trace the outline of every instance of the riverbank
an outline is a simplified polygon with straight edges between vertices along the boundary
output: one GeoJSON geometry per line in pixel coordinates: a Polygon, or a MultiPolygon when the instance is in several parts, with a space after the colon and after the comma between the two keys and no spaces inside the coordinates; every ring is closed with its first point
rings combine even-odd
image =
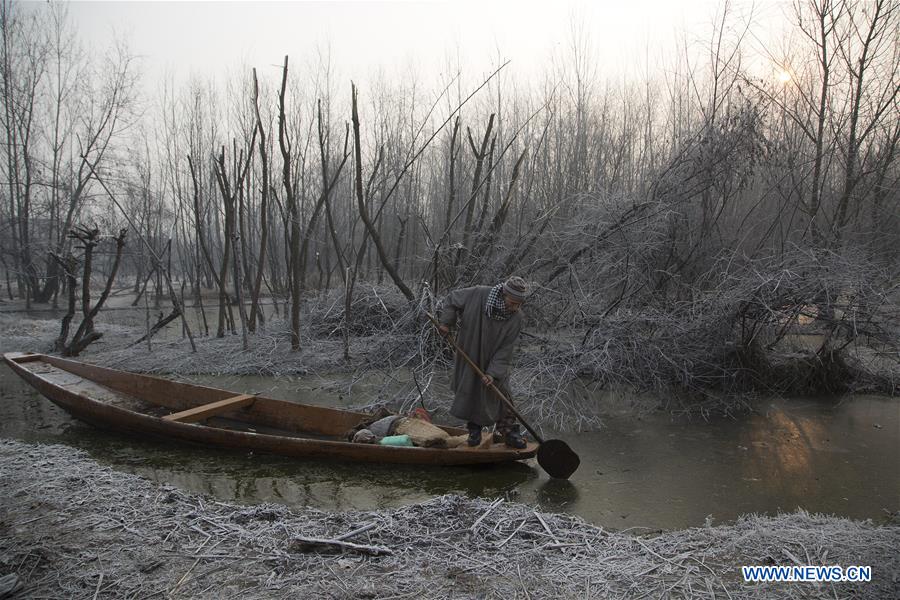
{"type": "MultiPolygon", "coordinates": [[[[302,319],[301,350],[291,351],[287,325],[276,316],[268,319],[266,326],[249,338],[246,351],[239,335],[195,337],[197,349],[194,353],[176,321],[149,344],[132,345],[146,332],[126,309],[100,313],[98,328],[105,335],[79,356],[79,360],[117,369],[189,379],[199,375],[269,376],[289,379],[314,375],[341,375],[345,381],[381,379],[389,385],[336,389],[352,406],[368,410],[380,405],[399,411],[418,403],[421,395],[439,417],[450,404],[444,380],[450,368],[450,355],[425,324],[415,325],[396,310],[383,313],[381,323],[364,317],[360,320],[374,328],[362,327],[349,338],[349,361],[345,356],[344,338],[334,333],[340,329],[340,320],[324,308],[302,319]]],[[[617,390],[634,415],[644,414],[658,407],[672,413],[732,415],[751,411],[750,398],[777,392],[680,389],[651,379],[638,386],[632,379],[641,378],[639,364],[632,364],[628,375],[616,365],[627,359],[627,351],[616,358],[595,358],[606,365],[596,374],[582,362],[574,343],[561,334],[553,339],[524,335],[511,382],[520,410],[537,425],[559,431],[581,431],[598,429],[603,421],[595,401],[590,400],[593,390],[617,390]]],[[[894,353],[860,345],[845,348],[840,359],[842,374],[855,373],[851,392],[897,395],[900,384],[900,361],[894,353]]],[[[51,352],[60,327],[56,319],[0,310],[0,351],[51,352]]],[[[802,352],[792,348],[768,364],[779,377],[804,382],[811,374],[829,370],[808,349],[802,352]]],[[[814,345],[819,342],[803,338],[794,341],[814,345]]],[[[807,396],[809,390],[788,395],[807,396]]]]}
{"type": "MultiPolygon", "coordinates": [[[[151,344],[131,345],[145,333],[140,327],[104,321],[97,329],[105,335],[81,354],[77,360],[125,370],[154,374],[190,375],[201,374],[260,375],[280,376],[295,375],[300,376],[316,371],[348,370],[350,366],[343,358],[342,340],[305,340],[300,352],[290,352],[290,335],[280,321],[250,337],[250,350],[243,350],[240,336],[228,335],[224,337],[195,337],[198,352],[193,352],[187,339],[171,334],[180,330],[177,322],[169,326],[169,335],[152,339],[151,344]]],[[[0,313],[0,352],[25,351],[52,353],[54,340],[59,334],[59,321],[52,319],[36,319],[12,313],[0,313]]],[[[355,338],[350,346],[354,356],[368,354],[368,338],[355,338]]],[[[106,314],[107,319],[116,320],[117,314],[106,314]]]]}
{"type": "Polygon", "coordinates": [[[20,597],[123,598],[169,597],[212,598],[328,597],[333,598],[569,598],[592,597],[787,598],[893,598],[900,589],[900,528],[797,512],[773,517],[745,516],[732,525],[689,529],[647,537],[604,530],[575,517],[537,512],[520,504],[450,495],[394,510],[337,513],[269,504],[250,506],[217,501],[106,468],[73,448],[1,440],[0,451],[0,576],[15,573],[22,583],[20,597]],[[740,565],[871,565],[871,583],[798,584],[745,584],[740,575],[740,565]]]}

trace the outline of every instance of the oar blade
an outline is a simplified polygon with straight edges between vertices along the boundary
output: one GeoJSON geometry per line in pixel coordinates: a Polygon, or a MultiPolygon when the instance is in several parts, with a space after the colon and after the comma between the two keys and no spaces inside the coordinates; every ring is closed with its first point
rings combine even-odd
{"type": "Polygon", "coordinates": [[[559,479],[567,479],[576,471],[580,464],[580,458],[564,441],[556,439],[552,439],[543,441],[538,450],[537,459],[539,464],[551,477],[559,479]]]}

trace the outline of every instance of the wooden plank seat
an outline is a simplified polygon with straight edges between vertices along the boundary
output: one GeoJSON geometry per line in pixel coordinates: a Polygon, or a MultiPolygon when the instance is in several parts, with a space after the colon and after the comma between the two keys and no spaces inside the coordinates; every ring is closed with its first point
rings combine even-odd
{"type": "Polygon", "coordinates": [[[200,421],[219,414],[250,405],[255,401],[256,395],[242,394],[182,411],[163,416],[162,420],[189,423],[200,421]]]}
{"type": "Polygon", "coordinates": [[[39,354],[29,353],[10,353],[13,354],[10,359],[19,364],[43,360],[43,355],[39,354]]]}

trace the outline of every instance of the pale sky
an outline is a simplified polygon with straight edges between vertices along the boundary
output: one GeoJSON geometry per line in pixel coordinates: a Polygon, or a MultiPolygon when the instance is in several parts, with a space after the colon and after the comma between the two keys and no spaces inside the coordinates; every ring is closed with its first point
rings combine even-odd
{"type": "MultiPolygon", "coordinates": [[[[294,64],[315,59],[316,50],[329,47],[340,78],[366,81],[378,68],[389,74],[406,72],[411,66],[422,74],[436,76],[447,72],[447,58],[460,55],[464,68],[477,75],[490,71],[501,59],[511,59],[510,72],[528,77],[549,68],[553,54],[572,41],[572,27],[583,27],[593,46],[598,75],[642,77],[648,66],[659,65],[662,54],[673,50],[677,33],[707,40],[721,0],[519,1],[492,0],[470,1],[334,1],[306,2],[160,2],[90,1],[70,3],[70,13],[82,41],[98,51],[108,44],[113,31],[128,38],[132,52],[142,57],[144,71],[152,82],[168,70],[181,77],[192,74],[220,76],[244,66],[255,67],[262,73],[275,74],[286,53],[294,64]]],[[[740,0],[732,3],[739,13],[754,3],[740,0]]],[[[755,15],[767,18],[756,1],[755,15]]],[[[766,0],[771,14],[773,0],[766,0]]]]}

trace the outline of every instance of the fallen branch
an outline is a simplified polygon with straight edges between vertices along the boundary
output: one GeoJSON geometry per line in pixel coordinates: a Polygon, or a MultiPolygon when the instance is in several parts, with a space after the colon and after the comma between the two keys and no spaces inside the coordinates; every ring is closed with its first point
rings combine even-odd
{"type": "Polygon", "coordinates": [[[341,535],[333,539],[339,541],[343,541],[351,538],[377,527],[378,524],[373,522],[341,535]]]}
{"type": "Polygon", "coordinates": [[[146,334],[137,340],[128,345],[127,348],[130,348],[153,337],[157,333],[171,322],[181,315],[180,307],[175,307],[170,314],[164,317],[160,316],[160,318],[146,334]]]}
{"type": "Polygon", "coordinates": [[[333,539],[297,537],[293,539],[292,549],[303,552],[315,551],[319,549],[346,551],[353,551],[376,556],[383,555],[393,555],[393,551],[388,548],[381,546],[365,545],[333,539]]]}

